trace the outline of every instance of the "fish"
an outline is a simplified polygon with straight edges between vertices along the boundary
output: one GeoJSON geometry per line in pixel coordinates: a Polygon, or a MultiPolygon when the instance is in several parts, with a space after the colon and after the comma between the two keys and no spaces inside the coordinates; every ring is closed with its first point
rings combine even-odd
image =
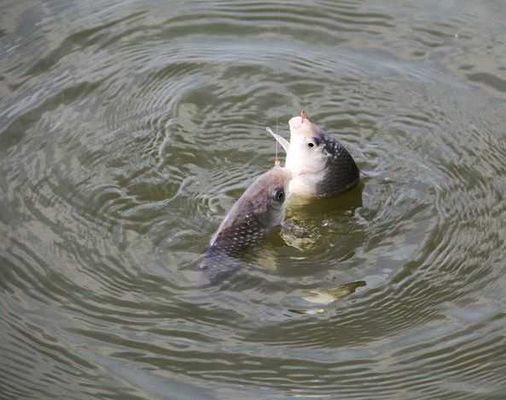
{"type": "Polygon", "coordinates": [[[358,185],[360,180],[360,171],[351,155],[341,142],[330,136],[321,128],[312,122],[306,112],[301,111],[300,115],[289,119],[290,141],[288,141],[268,128],[268,132],[274,137],[287,153],[285,166],[293,175],[289,185],[289,194],[306,198],[329,198],[334,197],[358,185]]]}
{"type": "Polygon", "coordinates": [[[225,217],[212,237],[207,250],[199,267],[202,273],[201,285],[205,286],[219,283],[226,279],[241,267],[240,257],[243,252],[256,244],[276,227],[280,226],[284,219],[286,194],[291,177],[290,171],[283,167],[275,166],[257,178],[246,190],[235,203],[225,217]]]}
{"type": "Polygon", "coordinates": [[[357,288],[366,286],[366,282],[362,280],[356,281],[347,283],[338,287],[328,288],[312,289],[308,291],[306,296],[303,297],[307,302],[319,304],[329,304],[335,301],[343,298],[355,293],[357,288]]]}

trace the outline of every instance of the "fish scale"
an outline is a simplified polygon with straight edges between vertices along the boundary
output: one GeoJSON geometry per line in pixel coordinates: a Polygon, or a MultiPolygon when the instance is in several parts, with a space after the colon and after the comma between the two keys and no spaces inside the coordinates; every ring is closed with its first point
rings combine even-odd
{"type": "Polygon", "coordinates": [[[322,133],[321,138],[323,146],[323,154],[327,157],[325,170],[320,181],[317,186],[317,191],[325,196],[331,197],[339,194],[353,187],[358,184],[360,177],[359,170],[351,155],[341,143],[327,135],[322,133]]]}
{"type": "Polygon", "coordinates": [[[215,284],[221,282],[236,271],[242,265],[239,258],[246,249],[255,245],[268,233],[282,222],[284,215],[285,194],[291,175],[287,169],[276,166],[259,177],[252,183],[232,207],[211,239],[209,247],[199,267],[204,274],[203,278],[204,284],[215,284]]]}

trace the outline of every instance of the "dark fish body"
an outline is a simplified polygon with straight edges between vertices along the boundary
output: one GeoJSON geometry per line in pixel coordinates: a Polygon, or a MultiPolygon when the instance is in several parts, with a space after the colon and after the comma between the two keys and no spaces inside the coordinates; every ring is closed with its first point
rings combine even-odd
{"type": "Polygon", "coordinates": [[[341,193],[350,189],[358,184],[360,179],[360,173],[353,158],[344,146],[337,140],[320,131],[319,138],[321,142],[322,152],[325,158],[325,167],[323,171],[321,179],[316,186],[316,192],[318,197],[333,197],[341,193]]]}
{"type": "Polygon", "coordinates": [[[285,193],[290,179],[290,171],[280,167],[275,167],[256,179],[242,195],[232,207],[213,236],[200,266],[209,284],[216,284],[234,272],[241,264],[238,258],[246,249],[257,243],[274,228],[280,225],[284,216],[285,193]]]}

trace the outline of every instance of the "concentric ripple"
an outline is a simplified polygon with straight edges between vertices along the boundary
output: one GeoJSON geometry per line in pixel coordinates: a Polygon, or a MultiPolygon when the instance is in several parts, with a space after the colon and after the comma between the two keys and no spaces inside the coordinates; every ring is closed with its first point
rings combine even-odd
{"type": "Polygon", "coordinates": [[[117,0],[86,2],[3,2],[0,6],[0,380],[0,399],[58,398],[277,399],[307,398],[360,399],[496,399],[506,398],[504,232],[506,181],[504,42],[503,2],[417,2],[405,3],[343,1],[281,2],[230,1],[144,2],[117,0]],[[264,129],[267,125],[287,137],[287,119],[302,109],[350,150],[363,173],[360,186],[337,199],[290,208],[285,226],[244,257],[242,270],[221,287],[199,288],[197,266],[211,236],[230,207],[251,182],[274,163],[275,145],[264,129]],[[355,281],[366,281],[355,293],[328,305],[307,303],[308,290],[331,289],[355,281]]]}

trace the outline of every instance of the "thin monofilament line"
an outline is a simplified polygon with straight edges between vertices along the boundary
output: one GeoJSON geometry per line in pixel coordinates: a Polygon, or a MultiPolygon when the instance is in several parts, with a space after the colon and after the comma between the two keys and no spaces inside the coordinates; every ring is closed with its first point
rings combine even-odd
{"type": "MultiPolygon", "coordinates": [[[[279,163],[278,156],[278,143],[276,139],[275,141],[275,166],[278,166],[280,162],[279,163]]],[[[278,134],[278,116],[276,116],[276,134],[278,134]]]]}
{"type": "Polygon", "coordinates": [[[275,155],[275,159],[274,166],[278,167],[279,165],[280,167],[280,162],[278,158],[278,144],[276,140],[275,150],[276,149],[275,155]]]}
{"type": "MultiPolygon", "coordinates": [[[[279,4],[278,3],[277,12],[277,16],[278,40],[280,40],[281,36],[281,12],[279,4]]],[[[278,143],[276,139],[275,144],[275,166],[279,166],[280,165],[280,161],[278,159],[278,143]]],[[[278,80],[280,77],[281,73],[281,69],[279,63],[279,59],[278,57],[275,61],[276,67],[276,73],[278,80]]],[[[279,110],[280,109],[276,110],[276,132],[277,136],[279,134],[278,130],[279,126],[279,110]]]]}

